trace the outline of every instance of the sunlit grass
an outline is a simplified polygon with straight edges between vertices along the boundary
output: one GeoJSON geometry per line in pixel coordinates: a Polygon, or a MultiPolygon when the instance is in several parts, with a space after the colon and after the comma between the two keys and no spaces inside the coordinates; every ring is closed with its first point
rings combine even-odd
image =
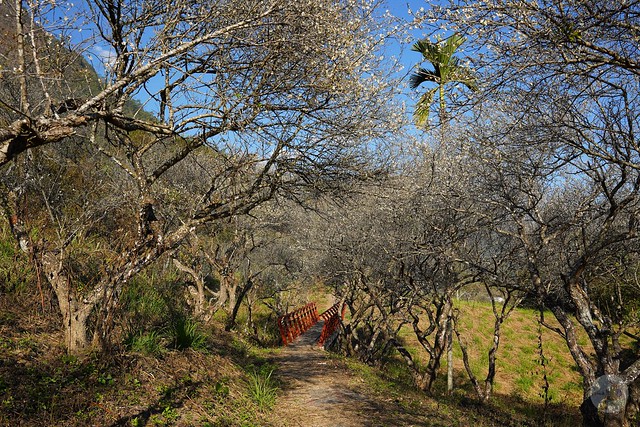
{"type": "Polygon", "coordinates": [[[261,411],[266,411],[271,410],[276,403],[278,388],[272,377],[274,368],[267,364],[259,368],[253,367],[249,370],[248,391],[251,398],[261,411]]]}
{"type": "MultiPolygon", "coordinates": [[[[538,311],[530,308],[517,308],[502,326],[500,346],[497,355],[494,389],[495,393],[518,396],[526,401],[537,403],[543,402],[544,372],[549,383],[549,395],[553,402],[562,403],[572,406],[579,405],[582,396],[581,379],[575,368],[575,364],[562,338],[554,332],[543,327],[542,331],[543,353],[547,360],[545,369],[541,366],[538,344],[538,311]]],[[[468,349],[471,369],[479,381],[483,381],[487,374],[488,362],[488,352],[492,344],[494,320],[491,303],[474,301],[456,301],[456,306],[460,311],[458,324],[462,338],[468,349]]],[[[460,348],[456,340],[454,344],[454,373],[455,387],[471,391],[471,385],[464,367],[460,348]]],[[[410,348],[411,353],[424,363],[427,359],[426,353],[422,351],[410,328],[405,328],[401,334],[410,348]]],[[[440,378],[436,385],[442,388],[447,366],[446,357],[442,357],[440,378]]],[[[545,320],[553,324],[552,315],[548,313],[545,320]]],[[[581,337],[581,342],[586,344],[586,337],[581,337]]]]}

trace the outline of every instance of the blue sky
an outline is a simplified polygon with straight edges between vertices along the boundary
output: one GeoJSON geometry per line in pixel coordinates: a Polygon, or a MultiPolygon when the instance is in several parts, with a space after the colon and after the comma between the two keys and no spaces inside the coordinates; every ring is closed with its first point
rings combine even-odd
{"type": "MultiPolygon", "coordinates": [[[[411,44],[426,35],[421,28],[409,30],[409,38],[402,40],[391,38],[383,54],[389,59],[394,56],[404,68],[394,76],[401,79],[402,94],[400,99],[405,102],[410,113],[419,95],[417,91],[412,91],[405,86],[408,81],[408,76],[413,68],[421,61],[421,55],[410,50],[411,44]]],[[[417,11],[421,8],[427,9],[431,3],[426,0],[387,0],[382,8],[382,12],[388,10],[394,16],[406,22],[412,21],[413,17],[408,10],[417,11]]],[[[110,54],[108,46],[96,45],[88,46],[85,55],[90,62],[100,74],[105,75],[105,70],[103,63],[108,62],[110,54]]],[[[74,38],[78,37],[77,43],[88,35],[83,30],[82,34],[76,33],[69,34],[74,38]]],[[[76,11],[83,8],[81,1],[69,8],[69,12],[76,11]]],[[[88,27],[87,31],[92,31],[88,27]]]]}
{"type": "MultiPolygon", "coordinates": [[[[421,8],[428,8],[430,3],[426,0],[387,0],[383,6],[383,10],[389,10],[391,14],[405,21],[411,21],[413,18],[408,9],[415,11],[421,8]]],[[[403,44],[393,40],[387,48],[387,52],[392,55],[398,57],[400,61],[405,67],[406,72],[420,60],[420,55],[409,50],[411,43],[403,44]]],[[[104,71],[101,61],[107,60],[112,53],[104,46],[94,45],[87,52],[88,59],[103,75],[104,71]]],[[[421,29],[415,29],[411,31],[412,40],[416,41],[425,35],[421,29]]],[[[70,34],[84,38],[86,34],[70,34]]],[[[82,7],[80,3],[71,8],[82,7]]]]}
{"type": "MultiPolygon", "coordinates": [[[[414,68],[421,63],[422,58],[420,54],[411,50],[411,46],[417,41],[429,35],[427,31],[433,31],[420,26],[416,28],[405,29],[406,40],[392,40],[386,48],[386,52],[390,55],[396,57],[404,69],[394,77],[401,79],[402,94],[398,96],[406,105],[408,116],[412,116],[415,105],[421,94],[425,90],[423,87],[413,90],[408,87],[409,76],[414,68]]],[[[406,22],[410,22],[414,20],[413,14],[421,9],[428,9],[431,4],[439,4],[440,0],[436,1],[420,0],[387,0],[386,7],[392,15],[406,22]]],[[[445,37],[449,34],[442,32],[441,36],[445,37]]]]}

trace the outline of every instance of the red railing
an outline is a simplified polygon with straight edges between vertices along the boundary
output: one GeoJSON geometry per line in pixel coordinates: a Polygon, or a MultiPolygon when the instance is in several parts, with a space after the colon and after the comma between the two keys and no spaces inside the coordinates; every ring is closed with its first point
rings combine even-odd
{"type": "Polygon", "coordinates": [[[283,344],[285,346],[292,342],[300,335],[305,332],[318,321],[319,318],[317,308],[315,303],[309,303],[304,306],[282,316],[278,317],[278,325],[283,344]]]}
{"type": "Polygon", "coordinates": [[[339,327],[341,322],[344,318],[346,310],[346,304],[342,304],[342,308],[340,311],[339,309],[341,302],[335,304],[319,316],[325,322],[320,336],[317,342],[319,346],[323,345],[334,333],[339,327]]]}

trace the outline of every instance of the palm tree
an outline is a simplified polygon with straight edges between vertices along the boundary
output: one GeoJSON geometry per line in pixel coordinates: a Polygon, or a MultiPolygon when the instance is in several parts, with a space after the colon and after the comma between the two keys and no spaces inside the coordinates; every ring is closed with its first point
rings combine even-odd
{"type": "Polygon", "coordinates": [[[465,42],[466,38],[457,33],[455,33],[446,39],[434,43],[426,39],[416,42],[410,49],[421,53],[424,61],[428,61],[433,67],[433,71],[420,67],[410,76],[410,85],[413,90],[425,82],[434,82],[437,86],[423,94],[418,102],[414,115],[416,123],[420,126],[424,126],[427,122],[434,95],[439,92],[439,115],[442,126],[446,121],[445,86],[450,83],[463,85],[473,92],[477,90],[476,78],[471,70],[460,63],[460,59],[454,56],[457,49],[465,42]]]}
{"type": "MultiPolygon", "coordinates": [[[[424,61],[429,62],[433,67],[433,71],[420,67],[410,76],[410,85],[413,90],[425,82],[432,82],[436,84],[434,88],[427,90],[421,97],[414,112],[414,119],[419,126],[426,126],[434,96],[438,91],[439,95],[439,115],[442,134],[442,141],[444,141],[448,123],[446,117],[445,86],[449,84],[462,84],[472,91],[477,91],[476,78],[471,70],[460,63],[460,59],[454,56],[458,48],[467,40],[457,32],[446,39],[434,43],[426,39],[416,42],[410,49],[421,53],[424,61]]],[[[447,373],[447,390],[450,394],[453,389],[453,355],[452,351],[453,337],[453,315],[452,306],[450,303],[446,327],[447,373]]]]}

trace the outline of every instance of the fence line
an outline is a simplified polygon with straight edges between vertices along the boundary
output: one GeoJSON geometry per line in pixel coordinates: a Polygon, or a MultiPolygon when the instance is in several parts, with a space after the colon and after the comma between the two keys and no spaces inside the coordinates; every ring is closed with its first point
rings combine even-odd
{"type": "Polygon", "coordinates": [[[340,327],[341,322],[344,318],[346,310],[346,304],[342,304],[342,308],[340,311],[339,308],[341,303],[339,302],[330,307],[330,308],[320,315],[320,319],[324,320],[323,328],[317,343],[320,346],[325,344],[336,331],[340,327]]]}
{"type": "Polygon", "coordinates": [[[285,346],[292,342],[300,335],[305,332],[319,320],[317,308],[315,303],[311,302],[293,311],[279,317],[278,320],[278,325],[282,340],[283,345],[285,346]]]}

